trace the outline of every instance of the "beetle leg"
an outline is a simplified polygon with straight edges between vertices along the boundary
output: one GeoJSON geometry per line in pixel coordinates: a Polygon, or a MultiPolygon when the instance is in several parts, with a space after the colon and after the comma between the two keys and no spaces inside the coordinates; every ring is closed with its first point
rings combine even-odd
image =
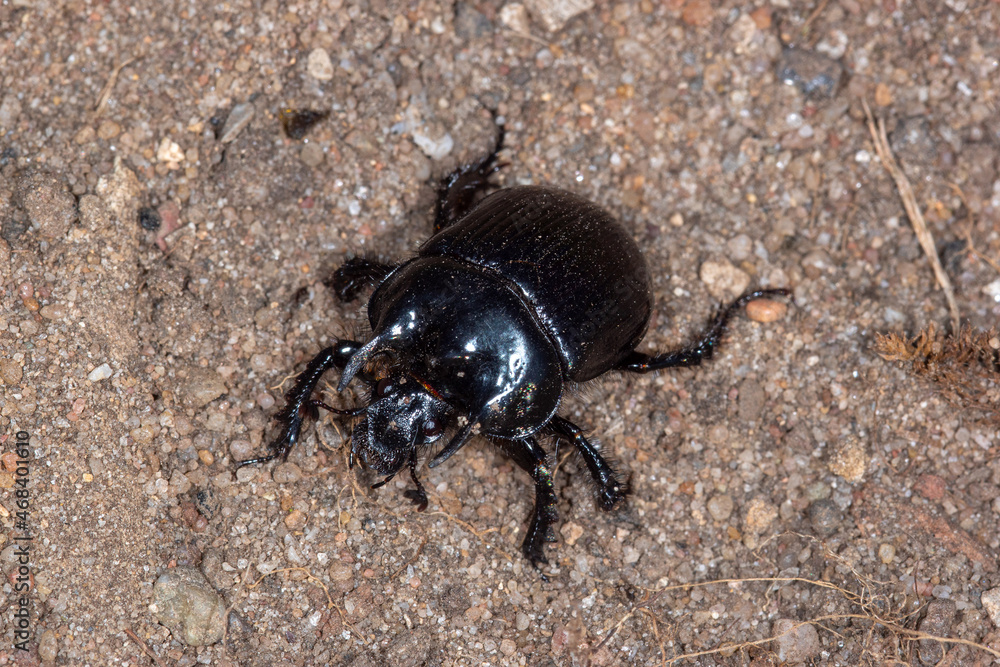
{"type": "MultiPolygon", "coordinates": [[[[356,341],[342,340],[335,345],[325,348],[310,361],[306,369],[298,377],[293,387],[285,396],[286,405],[276,416],[277,421],[283,422],[285,426],[280,437],[268,445],[272,453],[265,456],[237,462],[237,467],[267,462],[279,458],[284,461],[298,440],[306,409],[317,403],[335,413],[350,413],[355,411],[342,411],[334,409],[318,401],[310,401],[310,397],[323,374],[332,367],[343,368],[354,353],[362,346],[356,341]]],[[[368,381],[365,376],[358,374],[363,380],[368,381]]]]}
{"type": "Polygon", "coordinates": [[[364,257],[353,257],[340,266],[329,279],[325,281],[326,285],[335,292],[340,301],[347,302],[354,300],[363,288],[381,282],[391,271],[395,269],[396,265],[378,262],[364,257]]]}
{"type": "Polygon", "coordinates": [[[553,487],[552,470],[547,461],[546,454],[533,436],[518,440],[510,441],[497,441],[504,450],[520,467],[531,475],[534,481],[536,497],[531,522],[522,545],[522,553],[536,568],[549,562],[544,554],[544,543],[555,541],[555,536],[553,526],[558,519],[556,505],[557,501],[553,487]]]}
{"type": "Polygon", "coordinates": [[[549,429],[557,435],[567,439],[575,446],[582,456],[594,481],[598,486],[599,491],[598,495],[601,507],[605,511],[609,511],[629,493],[629,486],[627,482],[621,482],[611,466],[601,455],[596,447],[583,434],[582,430],[570,421],[555,415],[548,424],[549,429]]]}
{"type": "Polygon", "coordinates": [[[416,450],[414,449],[411,453],[409,461],[409,469],[411,478],[416,488],[405,491],[404,496],[412,501],[417,507],[417,511],[422,512],[426,510],[428,505],[428,499],[424,487],[416,475],[417,457],[416,450]]]}
{"type": "Polygon", "coordinates": [[[449,458],[466,444],[472,436],[472,432],[476,422],[470,420],[467,424],[454,435],[449,443],[432,459],[428,465],[430,469],[438,466],[449,458]]]}
{"type": "Polygon", "coordinates": [[[766,289],[746,293],[718,312],[709,325],[698,342],[681,350],[653,356],[633,351],[614,368],[640,373],[675,367],[688,367],[700,365],[703,361],[712,357],[730,320],[738,309],[742,308],[749,302],[762,297],[787,296],[791,293],[785,289],[766,289]]]}
{"type": "MultiPolygon", "coordinates": [[[[438,187],[438,197],[434,225],[434,233],[438,232],[452,224],[469,211],[477,195],[490,186],[489,178],[505,165],[498,162],[498,153],[502,150],[505,134],[504,124],[497,124],[497,138],[490,154],[476,162],[459,167],[441,180],[438,187]]],[[[497,114],[493,112],[494,122],[497,114]]]]}

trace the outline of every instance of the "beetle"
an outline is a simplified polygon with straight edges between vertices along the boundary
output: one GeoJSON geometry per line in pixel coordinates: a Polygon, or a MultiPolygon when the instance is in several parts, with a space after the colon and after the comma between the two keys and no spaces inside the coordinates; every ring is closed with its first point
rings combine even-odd
{"type": "Polygon", "coordinates": [[[343,302],[354,300],[366,286],[375,285],[366,309],[372,333],[368,341],[339,340],[316,355],[298,377],[277,417],[285,426],[268,455],[240,462],[241,466],[285,458],[299,439],[302,423],[311,406],[356,418],[349,459],[386,476],[372,488],[383,486],[407,465],[415,488],[405,494],[423,511],[429,502],[417,474],[418,452],[452,434],[427,466],[438,467],[478,434],[493,442],[534,479],[535,505],[521,551],[536,568],[547,561],[543,543],[553,540],[557,516],[552,464],[538,439],[545,434],[570,442],[580,453],[597,488],[597,503],[607,512],[622,502],[630,487],[577,425],[557,413],[568,389],[613,371],[644,373],[668,368],[696,366],[711,358],[732,315],[754,298],[789,294],[785,289],[764,289],[746,293],[719,311],[696,343],[679,351],[650,355],[635,350],[646,333],[652,307],[650,274],[640,249],[622,225],[596,204],[569,192],[545,186],[520,186],[488,193],[504,138],[504,125],[498,121],[497,140],[489,156],[451,172],[439,183],[433,235],[409,258],[393,264],[355,256],[336,270],[328,284],[343,302]],[[337,409],[311,397],[323,373],[335,367],[341,370],[338,392],[357,379],[371,391],[370,402],[356,409],[337,409]]]}

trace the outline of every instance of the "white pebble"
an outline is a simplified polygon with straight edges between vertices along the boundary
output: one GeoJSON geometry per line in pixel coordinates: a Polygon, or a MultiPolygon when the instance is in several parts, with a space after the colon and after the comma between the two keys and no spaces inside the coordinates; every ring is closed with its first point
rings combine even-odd
{"type": "Polygon", "coordinates": [[[310,53],[307,60],[307,71],[309,75],[318,80],[323,81],[330,81],[333,77],[334,71],[332,62],[328,53],[325,49],[319,48],[315,48],[310,53]]]}
{"type": "Polygon", "coordinates": [[[109,364],[105,363],[96,368],[88,374],[88,379],[92,382],[97,382],[111,377],[113,372],[109,364]]]}

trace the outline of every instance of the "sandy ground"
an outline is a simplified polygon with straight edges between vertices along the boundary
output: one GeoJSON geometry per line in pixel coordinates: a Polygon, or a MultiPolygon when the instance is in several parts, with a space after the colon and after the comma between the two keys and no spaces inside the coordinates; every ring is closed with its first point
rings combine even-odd
{"type": "MultiPolygon", "coordinates": [[[[1,564],[5,571],[0,664],[147,665],[641,665],[682,664],[988,665],[1000,657],[1000,449],[995,412],[953,402],[873,352],[877,333],[950,330],[951,312],[866,126],[864,100],[886,124],[889,146],[912,185],[966,324],[986,330],[1000,315],[999,4],[964,0],[742,4],[701,0],[607,4],[556,2],[442,4],[434,0],[185,3],[12,0],[0,4],[0,284],[1,564]],[[642,246],[654,275],[655,315],[641,350],[677,347],[696,336],[716,306],[747,285],[790,286],[796,303],[774,323],[738,317],[717,357],[704,367],[652,376],[611,377],[567,398],[562,411],[592,433],[632,479],[627,506],[609,515],[598,510],[583,462],[562,447],[556,477],[560,522],[545,581],[518,554],[533,499],[528,476],[482,441],[422,476],[431,494],[429,511],[418,514],[404,496],[406,476],[372,492],[372,475],[346,467],[345,424],[326,418],[309,427],[287,463],[233,471],[235,460],[265,452],[288,378],[331,339],[362,327],[364,303],[338,304],[322,282],[352,252],[402,257],[428,235],[435,179],[489,149],[495,133],[485,107],[495,107],[508,123],[501,184],[550,183],[590,197],[618,216],[642,246]],[[16,431],[30,435],[30,639],[25,652],[13,648],[18,608],[16,431]],[[187,576],[218,617],[190,621],[188,641],[226,639],[195,648],[158,622],[166,612],[153,582],[187,576]],[[287,137],[278,114],[284,108],[330,112],[300,140],[287,137]],[[575,3],[584,10],[568,21],[558,11],[575,3]]],[[[1000,405],[995,384],[987,384],[982,406],[1000,405]]],[[[347,405],[360,397],[328,390],[327,400],[347,405]]]]}

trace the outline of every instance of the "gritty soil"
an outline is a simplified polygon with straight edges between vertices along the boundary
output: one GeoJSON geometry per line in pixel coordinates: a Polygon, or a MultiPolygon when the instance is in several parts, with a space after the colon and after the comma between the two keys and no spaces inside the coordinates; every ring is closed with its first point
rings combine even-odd
{"type": "MultiPolygon", "coordinates": [[[[9,0],[0,8],[0,461],[2,664],[117,665],[662,665],[768,665],[1000,665],[1000,450],[996,384],[986,388],[981,406],[957,404],[873,352],[876,334],[950,328],[949,307],[869,134],[863,103],[886,123],[890,148],[908,175],[967,325],[988,330],[1000,316],[1000,33],[1000,4],[985,1],[659,2],[462,2],[375,0],[197,3],[9,0]],[[422,514],[405,498],[406,475],[373,492],[373,474],[348,467],[349,424],[326,415],[306,427],[288,462],[234,470],[234,461],[265,453],[290,380],[322,346],[365,328],[363,303],[339,303],[322,282],[350,254],[406,257],[429,233],[437,177],[489,150],[495,136],[490,107],[505,119],[508,139],[498,184],[547,183],[583,194],[615,214],[643,247],[654,277],[655,315],[640,350],[676,348],[697,337],[716,306],[748,286],[790,287],[795,301],[772,323],[737,317],[715,358],[702,367],[648,376],[608,376],[567,396],[560,411],[590,432],[630,478],[633,493],[621,509],[602,513],[581,458],[561,446],[555,480],[561,518],[543,579],[519,554],[534,498],[528,476],[487,442],[478,440],[440,467],[419,470],[431,503],[422,514]],[[172,570],[230,612],[172,634],[154,582],[172,570]],[[28,651],[14,649],[19,565],[14,539],[31,533],[28,651]],[[28,525],[17,525],[16,432],[30,436],[28,525]],[[282,126],[283,109],[329,113],[296,140],[282,126]],[[575,3],[585,10],[568,20],[557,10],[575,3]]],[[[366,397],[326,387],[327,402],[352,406],[366,397]]]]}

